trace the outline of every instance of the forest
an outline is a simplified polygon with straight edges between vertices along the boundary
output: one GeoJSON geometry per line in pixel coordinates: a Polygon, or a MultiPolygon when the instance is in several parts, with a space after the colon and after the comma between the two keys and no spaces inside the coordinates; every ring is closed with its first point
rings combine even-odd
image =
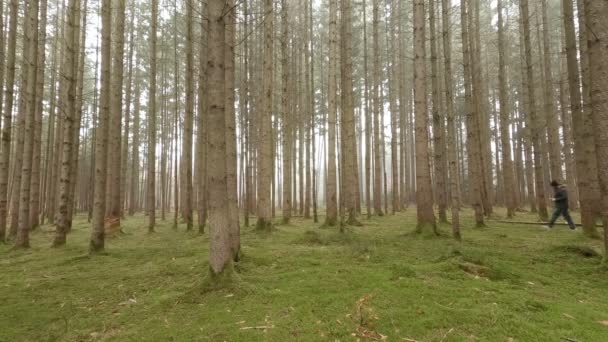
{"type": "Polygon", "coordinates": [[[608,0],[0,0],[0,299],[0,341],[608,341],[608,108],[608,0]]]}

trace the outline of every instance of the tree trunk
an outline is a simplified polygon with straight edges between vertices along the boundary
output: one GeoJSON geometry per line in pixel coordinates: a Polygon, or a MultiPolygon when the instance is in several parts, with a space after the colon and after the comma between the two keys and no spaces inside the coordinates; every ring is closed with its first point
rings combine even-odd
{"type": "Polygon", "coordinates": [[[267,231],[272,230],[271,215],[271,205],[270,198],[271,194],[272,162],[272,155],[271,151],[273,147],[271,143],[272,115],[273,99],[272,95],[273,89],[273,56],[274,13],[272,0],[264,0],[264,12],[265,16],[264,25],[264,47],[263,70],[264,74],[263,85],[263,106],[259,116],[259,130],[260,134],[259,149],[259,169],[258,192],[258,206],[257,229],[267,231]]]}
{"type": "MultiPolygon", "coordinates": [[[[210,251],[209,255],[210,261],[210,273],[215,280],[218,276],[228,275],[231,271],[231,262],[233,258],[229,229],[229,218],[226,169],[225,159],[226,155],[226,96],[225,92],[226,72],[224,68],[226,60],[224,44],[226,38],[224,9],[227,4],[225,0],[209,0],[208,7],[209,30],[208,35],[209,59],[208,64],[209,86],[209,110],[208,114],[209,136],[209,195],[210,251]]],[[[266,13],[272,14],[271,2],[267,1],[266,13]]]]}
{"type": "Polygon", "coordinates": [[[595,226],[597,216],[596,209],[596,205],[599,200],[598,194],[596,193],[594,184],[597,179],[593,171],[596,163],[595,156],[589,153],[590,150],[595,150],[592,124],[590,116],[588,112],[584,112],[581,106],[582,102],[580,87],[580,80],[578,67],[576,42],[573,13],[573,5],[572,0],[563,0],[563,16],[566,39],[566,50],[570,98],[570,102],[572,114],[572,121],[577,180],[580,197],[580,205],[583,230],[586,235],[590,237],[597,237],[597,232],[595,226]]]}
{"type": "Polygon", "coordinates": [[[225,37],[226,46],[225,59],[225,71],[226,81],[225,85],[226,93],[226,127],[225,131],[226,147],[226,152],[225,156],[226,162],[227,191],[228,209],[228,224],[230,245],[234,261],[239,261],[241,255],[240,251],[241,247],[240,242],[240,228],[238,208],[237,177],[237,156],[236,133],[235,92],[235,55],[236,33],[236,19],[235,0],[228,0],[227,3],[229,10],[225,18],[226,22],[225,37]]]}
{"type": "Polygon", "coordinates": [[[340,4],[341,16],[341,37],[342,41],[341,58],[341,87],[342,101],[341,124],[341,138],[342,142],[341,151],[344,162],[342,169],[344,187],[344,191],[341,195],[344,199],[346,214],[346,224],[360,225],[356,217],[356,191],[358,182],[356,175],[356,152],[355,129],[354,107],[353,90],[353,74],[352,21],[352,17],[351,0],[342,0],[340,4]]]}
{"type": "Polygon", "coordinates": [[[281,62],[282,76],[282,98],[281,96],[283,151],[283,201],[282,205],[283,219],[283,224],[289,224],[291,217],[291,171],[291,119],[289,113],[289,51],[288,47],[289,35],[289,16],[287,0],[281,0],[282,12],[282,39],[281,44],[282,58],[281,62]]]}
{"type": "Polygon", "coordinates": [[[457,240],[461,239],[460,229],[459,206],[459,195],[458,180],[459,176],[458,171],[458,161],[456,145],[456,126],[454,114],[453,82],[452,77],[451,50],[451,28],[450,19],[451,13],[449,0],[442,0],[442,26],[443,40],[444,62],[444,79],[446,95],[447,135],[447,147],[449,167],[449,177],[452,229],[452,235],[457,240]]]}
{"type": "Polygon", "coordinates": [[[498,0],[497,8],[498,14],[498,38],[499,60],[499,90],[500,112],[500,128],[502,159],[502,174],[504,178],[504,192],[506,201],[507,213],[507,218],[513,218],[516,208],[514,178],[513,170],[513,165],[511,157],[511,141],[509,131],[509,112],[508,83],[506,66],[508,65],[508,61],[505,55],[506,42],[505,33],[505,27],[503,17],[503,11],[502,0],[498,0]]]}
{"type": "MultiPolygon", "coordinates": [[[[44,97],[45,69],[46,54],[45,52],[47,32],[47,0],[41,0],[40,5],[40,20],[37,47],[37,58],[36,95],[34,129],[34,139],[30,193],[30,213],[29,222],[31,230],[35,230],[39,225],[40,201],[41,160],[42,140],[43,102],[44,97]]],[[[4,58],[1,53],[0,58],[4,58]]],[[[0,107],[2,102],[0,98],[0,107]]],[[[0,85],[2,84],[0,77],[0,85]]]]}
{"type": "Polygon", "coordinates": [[[380,94],[381,71],[380,60],[379,31],[379,0],[373,0],[373,49],[374,53],[373,58],[373,86],[372,90],[373,102],[373,146],[374,168],[373,202],[375,215],[383,216],[381,195],[382,193],[382,159],[380,139],[380,114],[384,112],[380,94]]]}
{"type": "Polygon", "coordinates": [[[19,188],[12,190],[19,195],[18,232],[14,246],[21,248],[29,248],[29,235],[30,227],[29,222],[31,171],[33,151],[34,125],[36,106],[36,91],[38,31],[38,19],[39,1],[35,0],[28,3],[26,7],[26,16],[24,20],[24,49],[22,73],[24,74],[22,85],[20,91],[23,98],[19,100],[25,102],[24,113],[25,118],[24,122],[23,151],[21,169],[15,169],[15,172],[20,173],[20,181],[19,188]]]}
{"type": "Polygon", "coordinates": [[[526,75],[528,84],[527,95],[528,93],[528,113],[532,126],[532,143],[534,150],[534,173],[536,189],[536,203],[538,207],[538,212],[540,220],[545,221],[548,219],[547,207],[545,197],[544,174],[543,155],[545,155],[543,145],[541,141],[541,136],[542,132],[541,121],[536,111],[536,99],[534,93],[534,77],[532,65],[532,53],[531,48],[529,15],[528,0],[521,0],[520,5],[520,14],[523,19],[523,25],[526,75]]]}
{"type": "Polygon", "coordinates": [[[445,183],[445,158],[443,145],[445,144],[443,128],[444,128],[441,106],[438,75],[438,62],[435,13],[435,0],[429,1],[429,21],[430,33],[431,55],[431,63],[432,103],[433,132],[434,142],[434,158],[435,174],[436,194],[436,200],[438,207],[439,221],[443,223],[447,222],[447,189],[445,183]]]}
{"type": "Polygon", "coordinates": [[[3,115],[4,121],[2,127],[2,161],[0,169],[0,242],[5,242],[7,219],[8,197],[9,166],[11,150],[12,115],[14,96],[14,90],[16,63],[16,47],[17,29],[19,5],[19,0],[12,0],[10,3],[10,8],[9,31],[7,49],[8,53],[6,67],[7,65],[6,92],[3,115]]]}
{"type": "Polygon", "coordinates": [[[106,204],[106,191],[108,152],[109,124],[111,92],[111,39],[112,35],[111,26],[112,22],[111,13],[111,0],[102,0],[101,7],[102,42],[101,51],[101,83],[99,107],[99,121],[96,133],[95,160],[94,197],[93,222],[92,233],[90,243],[90,253],[103,252],[105,241],[105,228],[104,223],[106,204]]]}
{"type": "Polygon", "coordinates": [[[483,209],[482,205],[483,179],[483,174],[481,166],[482,162],[479,140],[479,131],[478,129],[476,107],[472,98],[472,79],[470,62],[472,60],[470,51],[468,23],[471,19],[469,15],[468,0],[461,0],[461,7],[462,37],[465,98],[465,111],[467,131],[467,137],[466,141],[468,165],[469,172],[468,179],[469,197],[475,213],[476,226],[480,227],[484,225],[483,209]]]}
{"type": "Polygon", "coordinates": [[[149,86],[148,113],[148,141],[147,174],[147,199],[148,221],[148,228],[149,232],[154,232],[156,217],[156,198],[155,194],[156,186],[156,120],[157,110],[156,112],[157,62],[157,38],[158,16],[158,0],[152,0],[151,19],[150,57],[149,86]]]}
{"type": "Polygon", "coordinates": [[[415,109],[415,138],[416,160],[416,187],[417,221],[418,219],[417,231],[420,232],[430,229],[434,234],[437,234],[436,222],[433,210],[433,201],[432,190],[428,140],[429,142],[427,103],[426,64],[425,31],[425,9],[424,0],[414,0],[414,87],[415,109]]]}
{"type": "Polygon", "coordinates": [[[587,27],[590,33],[587,38],[590,72],[590,94],[592,107],[597,159],[598,163],[598,175],[602,199],[601,204],[601,211],[603,220],[604,236],[604,264],[608,263],[608,148],[608,95],[605,90],[608,89],[608,28],[606,25],[606,18],[608,18],[608,4],[604,1],[597,1],[585,0],[585,14],[587,27]]]}

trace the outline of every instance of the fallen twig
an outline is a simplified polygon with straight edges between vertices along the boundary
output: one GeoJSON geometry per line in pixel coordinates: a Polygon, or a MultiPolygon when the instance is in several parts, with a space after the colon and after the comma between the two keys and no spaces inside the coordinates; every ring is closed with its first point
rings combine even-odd
{"type": "Polygon", "coordinates": [[[559,338],[569,342],[577,342],[579,341],[571,338],[565,337],[561,337],[559,338]]]}
{"type": "Polygon", "coordinates": [[[240,330],[250,330],[257,329],[262,330],[274,328],[274,325],[270,325],[272,326],[257,326],[245,327],[241,327],[240,330]]]}

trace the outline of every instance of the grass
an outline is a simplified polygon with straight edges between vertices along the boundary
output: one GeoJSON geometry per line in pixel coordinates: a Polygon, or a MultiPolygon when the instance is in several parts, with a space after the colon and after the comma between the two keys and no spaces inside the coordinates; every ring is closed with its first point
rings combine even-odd
{"type": "MultiPolygon", "coordinates": [[[[107,254],[91,256],[86,255],[90,225],[78,217],[64,249],[51,249],[52,227],[44,227],[32,235],[32,249],[25,251],[11,251],[9,246],[0,246],[0,341],[346,341],[387,339],[391,341],[520,341],[556,341],[565,338],[581,341],[608,341],[608,327],[599,322],[608,320],[608,271],[601,267],[601,241],[587,239],[562,227],[548,233],[536,227],[488,222],[488,227],[474,230],[470,212],[463,212],[463,243],[457,243],[449,237],[449,226],[441,225],[439,236],[412,234],[416,226],[414,208],[404,213],[363,221],[363,227],[349,227],[345,234],[338,233],[338,228],[319,228],[310,222],[295,218],[290,225],[276,225],[271,235],[259,234],[252,228],[242,228],[243,260],[234,267],[234,281],[224,289],[202,292],[208,270],[208,237],[185,232],[185,226],[174,232],[171,222],[160,222],[155,234],[148,234],[144,217],[139,216],[123,221],[125,234],[107,241],[107,254]]],[[[519,213],[517,219],[533,220],[531,215],[519,213]]]]}

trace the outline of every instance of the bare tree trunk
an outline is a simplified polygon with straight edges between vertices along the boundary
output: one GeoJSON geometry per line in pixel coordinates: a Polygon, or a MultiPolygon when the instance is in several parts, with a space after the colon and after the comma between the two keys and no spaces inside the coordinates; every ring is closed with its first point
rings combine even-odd
{"type": "Polygon", "coordinates": [[[608,29],[606,25],[606,18],[608,18],[608,4],[604,1],[595,1],[585,0],[585,12],[587,27],[590,33],[587,38],[590,72],[590,93],[593,115],[593,124],[595,136],[596,150],[598,165],[598,175],[602,197],[601,208],[604,232],[604,264],[608,263],[608,176],[608,132],[608,94],[605,92],[608,87],[608,29]]]}
{"type": "Polygon", "coordinates": [[[288,47],[289,35],[289,16],[287,0],[281,0],[282,12],[282,37],[281,44],[282,58],[281,62],[282,76],[282,98],[281,96],[283,151],[283,211],[283,224],[289,224],[291,217],[291,171],[291,119],[289,116],[289,87],[289,51],[288,47]]]}
{"type": "Polygon", "coordinates": [[[542,158],[544,151],[541,140],[541,131],[542,133],[541,121],[536,111],[536,101],[534,93],[534,77],[532,67],[532,55],[530,37],[530,30],[529,15],[528,0],[521,0],[520,4],[521,14],[523,21],[524,42],[526,75],[528,83],[528,114],[530,117],[532,125],[532,142],[534,149],[534,169],[536,189],[536,201],[538,208],[539,217],[542,221],[546,221],[548,217],[547,207],[545,198],[544,175],[544,167],[542,158]]]}
{"type": "Polygon", "coordinates": [[[342,0],[340,4],[341,6],[341,36],[342,40],[341,59],[341,87],[342,101],[341,124],[342,153],[344,160],[344,164],[342,169],[343,175],[344,191],[341,195],[344,199],[346,214],[346,224],[359,225],[356,215],[356,192],[358,181],[356,175],[356,152],[355,129],[354,107],[353,90],[353,74],[352,21],[352,17],[351,0],[342,0]]]}
{"type": "Polygon", "coordinates": [[[148,220],[148,228],[149,232],[154,232],[156,217],[156,196],[155,192],[156,176],[156,117],[157,113],[156,109],[157,63],[157,38],[158,16],[158,0],[152,0],[151,23],[150,54],[150,70],[149,74],[150,80],[149,86],[148,123],[148,141],[147,174],[147,198],[148,220]]]}
{"type": "Polygon", "coordinates": [[[10,5],[9,31],[7,49],[8,53],[6,67],[7,65],[7,74],[6,82],[7,86],[5,92],[6,96],[3,110],[2,141],[2,161],[0,169],[0,242],[5,242],[7,219],[8,197],[9,166],[11,150],[12,116],[14,96],[14,90],[16,63],[16,44],[19,4],[19,0],[11,0],[10,5]]]}
{"type": "Polygon", "coordinates": [[[99,123],[96,131],[95,162],[94,196],[93,223],[92,233],[90,243],[90,253],[100,252],[104,250],[105,238],[105,232],[104,221],[106,205],[106,188],[107,174],[109,126],[111,91],[111,39],[112,35],[111,26],[112,22],[111,13],[111,0],[102,0],[101,7],[102,18],[101,77],[101,82],[99,116],[99,123]]]}
{"type": "Polygon", "coordinates": [[[593,173],[595,161],[595,156],[590,154],[588,150],[594,150],[594,144],[589,145],[593,140],[591,118],[583,110],[581,106],[582,102],[577,56],[576,40],[573,13],[573,5],[572,0],[563,0],[563,16],[566,39],[566,51],[571,109],[572,113],[572,121],[576,170],[580,199],[581,216],[584,234],[590,237],[594,237],[598,236],[595,226],[597,216],[596,211],[596,205],[599,200],[594,185],[596,177],[593,173]]]}
{"type": "Polygon", "coordinates": [[[328,128],[327,161],[326,198],[327,202],[326,204],[327,212],[325,224],[328,226],[334,226],[337,222],[338,209],[337,205],[336,164],[336,127],[337,105],[336,99],[337,85],[337,56],[338,50],[337,33],[337,0],[330,0],[329,5],[329,60],[328,83],[328,128]]]}
{"type": "Polygon", "coordinates": [[[16,237],[15,246],[21,248],[29,248],[29,235],[30,227],[29,222],[31,171],[33,151],[33,146],[34,124],[36,108],[36,91],[38,31],[38,17],[39,1],[35,0],[28,3],[26,7],[26,16],[24,20],[24,49],[22,73],[24,74],[22,86],[20,90],[22,99],[19,100],[24,102],[24,114],[25,118],[24,122],[23,151],[21,169],[15,169],[15,172],[20,173],[20,183],[15,184],[15,186],[20,185],[18,189],[12,190],[19,196],[18,233],[16,237]]]}
{"type": "Polygon", "coordinates": [[[427,103],[426,64],[425,31],[425,9],[424,0],[414,0],[414,87],[415,109],[415,138],[416,160],[416,187],[417,221],[418,219],[417,231],[422,232],[426,230],[431,230],[434,234],[438,234],[433,209],[433,201],[432,190],[428,140],[429,142],[427,103]]]}
{"type": "Polygon", "coordinates": [[[502,153],[502,162],[503,168],[502,172],[504,179],[504,192],[506,200],[507,212],[507,217],[510,218],[514,216],[516,208],[513,166],[511,158],[511,141],[509,133],[509,112],[508,83],[506,67],[509,63],[505,55],[506,42],[505,33],[505,27],[503,17],[503,11],[502,0],[498,0],[497,6],[498,16],[498,38],[499,60],[499,78],[500,118],[500,129],[502,153]]]}
{"type": "Polygon", "coordinates": [[[443,128],[444,129],[441,107],[441,103],[439,87],[438,72],[438,58],[437,47],[435,9],[434,0],[429,1],[429,21],[430,33],[431,55],[431,61],[432,103],[433,132],[434,140],[434,157],[436,193],[436,200],[438,207],[439,221],[443,223],[447,222],[447,190],[445,182],[445,165],[446,165],[443,145],[445,144],[443,128]]]}
{"type": "Polygon", "coordinates": [[[572,154],[573,143],[572,138],[572,119],[570,111],[570,107],[568,91],[568,76],[564,29],[562,25],[562,35],[563,47],[560,58],[561,62],[560,75],[560,102],[561,118],[563,137],[563,153],[565,161],[566,171],[566,182],[568,187],[570,208],[575,209],[579,208],[579,198],[576,173],[576,166],[574,158],[572,154]]]}
{"type": "MultiPolygon", "coordinates": [[[[207,216],[208,197],[207,188],[207,132],[208,132],[206,119],[208,111],[208,83],[207,72],[208,54],[204,42],[208,39],[207,35],[209,22],[206,20],[201,20],[200,26],[201,36],[201,41],[199,47],[199,71],[198,100],[197,135],[196,164],[198,169],[197,190],[197,222],[199,234],[204,232],[207,216]]],[[[208,9],[207,0],[202,2],[202,12],[207,14],[208,9]]],[[[177,183],[176,185],[175,204],[177,213],[177,205],[179,197],[177,193],[177,183]]],[[[177,219],[175,219],[174,227],[177,227],[177,219]]],[[[247,40],[245,40],[245,45],[247,44],[247,40]]],[[[176,178],[177,176],[177,168],[176,170],[176,178]]]]}
{"type": "MultiPolygon", "coordinates": [[[[225,43],[225,21],[224,11],[226,4],[226,0],[209,0],[208,6],[209,30],[208,36],[209,58],[208,66],[209,84],[209,110],[208,114],[209,134],[209,203],[210,215],[209,219],[210,227],[210,273],[216,280],[218,276],[228,275],[231,270],[231,264],[233,257],[231,246],[229,227],[229,218],[226,169],[225,157],[226,153],[226,113],[225,109],[226,101],[225,87],[226,73],[224,67],[226,59],[225,55],[226,49],[222,47],[225,43]]],[[[272,15],[272,3],[268,1],[266,10],[272,15]]]]}
{"type": "Polygon", "coordinates": [[[140,140],[140,111],[141,79],[138,70],[135,71],[135,90],[133,128],[133,139],[131,153],[131,163],[132,167],[130,175],[131,179],[130,184],[130,197],[128,214],[132,216],[136,213],[134,212],[139,209],[139,195],[138,197],[139,189],[139,182],[140,178],[139,174],[140,166],[139,150],[140,140]]]}
{"type": "Polygon", "coordinates": [[[235,0],[227,0],[229,11],[226,16],[225,43],[225,73],[226,79],[225,83],[226,93],[226,127],[225,131],[226,147],[226,152],[225,156],[226,164],[227,191],[228,209],[228,224],[230,245],[234,261],[239,261],[241,255],[240,251],[241,247],[240,242],[240,228],[238,208],[237,177],[237,156],[236,133],[235,94],[235,61],[236,25],[235,0]]]}
{"type": "Polygon", "coordinates": [[[442,0],[442,27],[444,60],[444,79],[446,96],[447,132],[447,144],[449,168],[449,178],[451,210],[452,228],[453,237],[457,240],[461,239],[460,229],[459,206],[459,196],[460,196],[458,184],[458,161],[456,145],[456,130],[454,112],[453,86],[451,56],[452,51],[450,29],[450,19],[451,13],[449,0],[442,0]]]}
{"type": "Polygon", "coordinates": [[[382,193],[382,166],[380,138],[380,116],[383,111],[383,103],[381,103],[381,97],[379,93],[380,89],[381,76],[379,34],[379,0],[373,0],[373,49],[374,53],[373,58],[373,86],[372,90],[373,94],[373,146],[374,168],[373,203],[375,215],[383,216],[381,195],[382,193]]]}
{"type": "Polygon", "coordinates": [[[477,121],[478,114],[472,98],[472,86],[473,80],[470,63],[472,59],[469,47],[469,20],[472,20],[469,15],[468,0],[461,0],[461,7],[462,39],[463,53],[463,58],[465,97],[465,111],[467,131],[467,137],[466,141],[468,162],[469,197],[475,213],[475,222],[478,227],[484,226],[484,220],[482,203],[483,181],[483,174],[481,166],[482,160],[480,154],[479,133],[477,121]]]}
{"type": "Polygon", "coordinates": [[[257,229],[267,231],[272,230],[271,215],[271,201],[270,203],[272,172],[272,155],[271,151],[273,147],[271,143],[272,116],[273,68],[273,51],[274,13],[272,0],[264,0],[264,48],[263,69],[264,73],[263,88],[263,106],[260,112],[259,129],[260,134],[259,149],[259,164],[258,197],[258,206],[257,229]]]}
{"type": "MultiPolygon", "coordinates": [[[[31,230],[35,230],[39,225],[40,201],[41,159],[43,103],[44,93],[46,53],[45,52],[47,32],[47,0],[40,1],[40,18],[37,47],[37,63],[35,115],[34,124],[34,139],[30,193],[30,213],[29,222],[31,230]]],[[[0,108],[2,102],[0,97],[0,108]]],[[[0,58],[4,58],[1,53],[0,58]]],[[[2,81],[0,77],[0,86],[2,81]]]]}

